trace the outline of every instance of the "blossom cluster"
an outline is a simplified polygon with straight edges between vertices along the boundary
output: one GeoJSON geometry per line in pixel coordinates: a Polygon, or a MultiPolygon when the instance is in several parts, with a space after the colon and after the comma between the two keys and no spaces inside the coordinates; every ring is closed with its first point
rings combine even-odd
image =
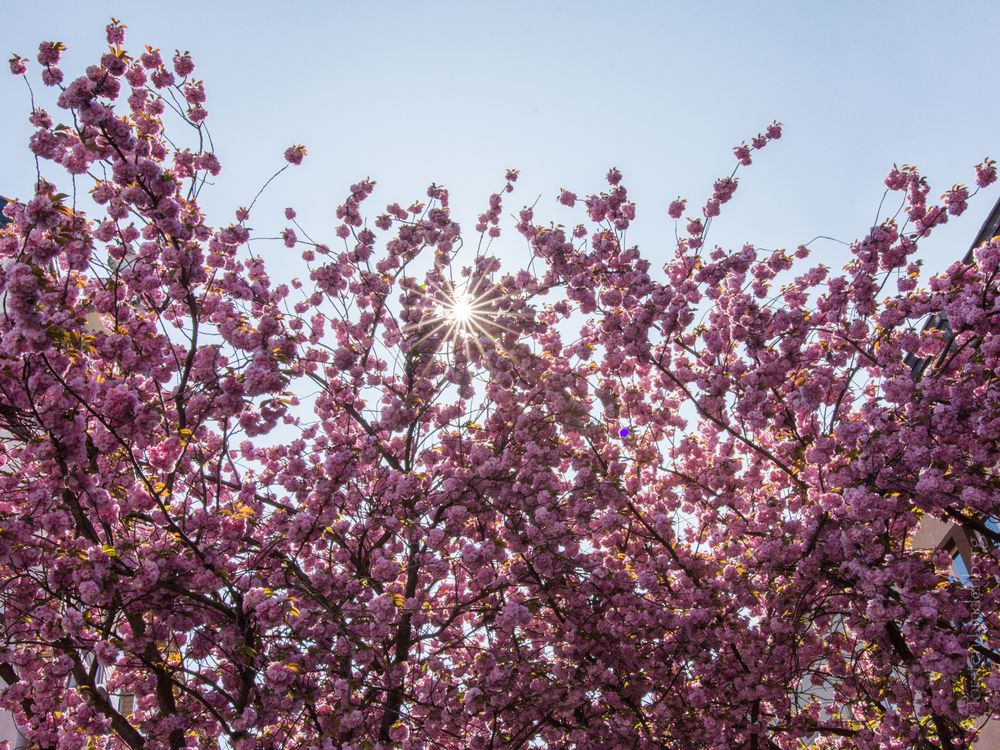
{"type": "MultiPolygon", "coordinates": [[[[965,262],[924,279],[913,253],[939,225],[967,211],[975,193],[957,184],[933,205],[928,181],[913,167],[892,168],[885,185],[901,199],[900,218],[882,217],[848,248],[841,272],[809,263],[809,248],[711,247],[705,232],[736,196],[736,172],[721,176],[666,258],[625,243],[638,211],[617,168],[592,192],[562,190],[556,201],[579,217],[570,229],[520,209],[515,228],[533,257],[527,269],[506,269],[482,247],[461,267],[462,233],[444,186],[366,217],[376,182],[358,179],[335,210],[334,243],[314,244],[290,207],[272,246],[246,225],[253,202],[226,225],[208,222],[198,192],[223,166],[208,144],[206,93],[190,53],[126,52],[124,24],[111,21],[106,52],[79,77],[64,81],[61,43],[43,42],[35,60],[63,118],[33,109],[30,152],[48,168],[93,181],[87,213],[47,180],[4,210],[12,223],[0,231],[0,564],[1,586],[0,699],[30,743],[57,748],[485,748],[533,746],[635,748],[959,748],[973,741],[979,717],[1000,711],[1000,538],[993,525],[1000,512],[1000,241],[987,241],[965,262]],[[911,538],[924,518],[953,522],[982,544],[971,587],[952,576],[950,555],[914,549],[911,538]],[[303,255],[299,278],[275,284],[268,269],[287,266],[291,251],[303,255]],[[907,362],[927,362],[919,380],[907,362]]],[[[481,242],[500,233],[503,203],[519,176],[511,169],[474,226],[481,242]]],[[[778,122],[734,150],[739,170],[782,132],[778,122]]],[[[281,170],[304,162],[305,146],[274,155],[281,170]]],[[[978,189],[997,180],[988,159],[974,169],[978,189]]],[[[14,54],[11,73],[26,76],[36,63],[14,54]]],[[[688,203],[678,196],[666,213],[680,222],[688,203]]]]}

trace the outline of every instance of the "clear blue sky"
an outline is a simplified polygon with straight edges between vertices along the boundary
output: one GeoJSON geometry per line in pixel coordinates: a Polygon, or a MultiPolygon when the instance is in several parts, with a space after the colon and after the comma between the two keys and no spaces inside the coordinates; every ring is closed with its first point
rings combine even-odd
{"type": "MultiPolygon", "coordinates": [[[[90,1],[4,4],[0,51],[34,56],[38,41],[57,38],[69,46],[64,69],[73,76],[104,49],[104,25],[112,14],[128,24],[128,46],[190,49],[207,88],[210,125],[224,169],[205,202],[213,221],[224,222],[282,162],[281,152],[290,143],[305,143],[310,153],[302,168],[288,172],[260,204],[251,224],[272,229],[284,225],[279,209],[293,204],[313,236],[333,241],[333,210],[351,182],[368,175],[379,181],[371,209],[420,197],[432,180],[450,187],[458,217],[469,229],[508,166],[520,167],[523,176],[506,207],[513,210],[542,194],[537,217],[570,224],[579,216],[552,200],[561,186],[582,194],[601,188],[607,167],[621,167],[640,214],[631,236],[653,260],[669,252],[673,233],[664,208],[678,193],[700,206],[714,181],[734,165],[731,147],[777,118],[785,123],[785,138],[766,149],[742,175],[740,191],[713,228],[711,242],[793,246],[821,233],[849,240],[866,232],[882,193],[881,180],[894,161],[918,164],[931,179],[935,197],[956,181],[972,183],[972,164],[989,154],[1000,159],[1000,116],[995,49],[1000,7],[996,2],[713,3],[611,2],[199,2],[143,3],[90,1]]],[[[35,171],[26,147],[28,98],[22,82],[0,74],[4,116],[0,122],[0,193],[25,195],[35,171]]],[[[922,253],[933,271],[960,257],[998,194],[980,195],[964,219],[950,223],[922,253]]],[[[846,259],[843,247],[818,244],[819,258],[836,267],[846,259]]],[[[498,250],[522,244],[509,229],[498,250]]]]}

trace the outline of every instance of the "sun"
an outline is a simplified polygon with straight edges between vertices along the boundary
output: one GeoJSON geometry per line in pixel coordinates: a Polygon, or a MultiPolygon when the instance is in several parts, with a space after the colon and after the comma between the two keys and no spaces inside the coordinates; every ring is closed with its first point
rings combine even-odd
{"type": "Polygon", "coordinates": [[[475,299],[465,290],[456,290],[452,297],[441,304],[443,317],[456,327],[469,327],[476,316],[475,299]]]}
{"type": "Polygon", "coordinates": [[[481,277],[478,281],[461,284],[447,283],[424,291],[424,296],[433,303],[433,314],[410,329],[420,335],[420,339],[425,340],[438,337],[452,348],[473,349],[482,352],[486,341],[494,341],[498,331],[507,329],[497,322],[496,288],[481,277]]]}
{"type": "Polygon", "coordinates": [[[476,343],[482,334],[490,338],[494,314],[493,305],[489,294],[479,287],[453,285],[438,290],[437,313],[437,324],[446,331],[446,338],[455,343],[476,343]]]}

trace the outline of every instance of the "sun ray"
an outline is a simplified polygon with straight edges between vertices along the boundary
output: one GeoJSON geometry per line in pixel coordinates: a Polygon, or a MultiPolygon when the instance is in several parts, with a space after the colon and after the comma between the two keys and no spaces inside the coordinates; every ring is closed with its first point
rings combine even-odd
{"type": "Polygon", "coordinates": [[[446,344],[453,350],[460,346],[467,351],[473,347],[481,354],[485,353],[480,340],[484,337],[494,342],[497,331],[515,331],[497,322],[495,304],[496,288],[483,277],[478,277],[474,282],[437,284],[423,291],[423,295],[432,307],[433,313],[418,322],[407,325],[403,331],[418,336],[414,347],[441,334],[441,344],[446,344]]]}

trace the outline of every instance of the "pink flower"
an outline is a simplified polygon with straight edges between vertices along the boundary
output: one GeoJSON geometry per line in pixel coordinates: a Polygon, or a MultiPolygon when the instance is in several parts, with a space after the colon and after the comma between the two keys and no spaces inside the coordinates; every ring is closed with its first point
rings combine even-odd
{"type": "Polygon", "coordinates": [[[147,46],[146,51],[140,56],[140,60],[143,66],[148,70],[159,68],[163,66],[163,61],[158,49],[147,46]]]}
{"type": "Polygon", "coordinates": [[[288,163],[295,165],[300,165],[307,152],[306,147],[301,145],[293,145],[286,149],[284,153],[284,157],[288,163]]]}
{"type": "Polygon", "coordinates": [[[105,666],[109,666],[115,663],[119,655],[119,651],[110,643],[106,641],[98,641],[93,648],[94,652],[99,663],[105,666]]]}
{"type": "Polygon", "coordinates": [[[773,140],[781,139],[782,133],[782,123],[775,121],[766,128],[766,135],[768,139],[773,140]]]}
{"type": "MultiPolygon", "coordinates": [[[[115,77],[122,76],[126,71],[128,62],[119,55],[113,52],[108,52],[101,56],[101,61],[104,71],[98,69],[94,71],[96,81],[110,82],[103,79],[105,71],[115,77]]],[[[88,75],[91,73],[88,68],[88,75]]]]}
{"type": "Polygon", "coordinates": [[[409,728],[404,723],[397,723],[390,729],[389,734],[390,738],[395,742],[405,742],[409,736],[409,728]]]}
{"type": "Polygon", "coordinates": [[[967,207],[967,200],[969,196],[968,189],[963,185],[956,185],[942,196],[949,214],[957,216],[964,212],[967,207]]]}
{"type": "Polygon", "coordinates": [[[173,64],[174,70],[178,76],[184,78],[190,75],[195,70],[195,65],[189,52],[185,51],[183,54],[178,51],[173,58],[173,64]]]}
{"type": "Polygon", "coordinates": [[[42,42],[39,46],[37,58],[39,63],[44,66],[53,66],[59,63],[61,52],[67,48],[60,42],[42,42]]]}
{"type": "Polygon", "coordinates": [[[124,43],[125,39],[125,29],[128,27],[115,18],[111,18],[111,23],[106,26],[106,37],[108,45],[120,45],[124,43]]]}
{"type": "Polygon", "coordinates": [[[163,67],[153,70],[150,76],[151,81],[156,88],[166,88],[172,86],[175,81],[174,75],[168,71],[163,67]]]}
{"type": "Polygon", "coordinates": [[[908,179],[907,174],[895,166],[893,168],[885,179],[884,182],[887,188],[893,191],[897,191],[905,189],[908,184],[908,179]]]}
{"type": "Polygon", "coordinates": [[[281,234],[284,241],[285,246],[289,248],[293,248],[296,244],[297,238],[296,234],[294,230],[290,228],[286,228],[281,234]]]}
{"type": "Polygon", "coordinates": [[[364,722],[364,716],[362,712],[357,709],[346,714],[341,720],[341,726],[349,730],[359,726],[364,722]]]}
{"type": "Polygon", "coordinates": [[[985,187],[993,183],[997,178],[996,162],[991,159],[987,159],[975,166],[976,176],[976,183],[981,188],[985,187]]]}
{"type": "Polygon", "coordinates": [[[290,207],[286,207],[284,211],[285,218],[288,220],[292,220],[296,218],[296,213],[294,209],[290,207]]]}
{"type": "Polygon", "coordinates": [[[734,147],[733,151],[740,164],[746,166],[750,165],[752,163],[752,159],[750,155],[750,148],[744,143],[739,146],[734,147]]]}
{"type": "Polygon", "coordinates": [[[101,599],[101,589],[94,581],[85,581],[79,585],[80,598],[87,604],[97,604],[101,599]]]}
{"type": "Polygon", "coordinates": [[[200,155],[195,159],[195,163],[198,169],[207,171],[214,176],[219,174],[221,170],[221,165],[218,159],[214,153],[209,152],[200,155]]]}
{"type": "Polygon", "coordinates": [[[681,199],[679,198],[671,202],[667,210],[668,216],[674,219],[679,219],[682,215],[686,205],[686,199],[681,199]]]}
{"type": "Polygon", "coordinates": [[[59,68],[52,66],[48,66],[41,72],[41,81],[47,86],[55,86],[62,82],[63,78],[63,73],[59,68]]]}
{"type": "Polygon", "coordinates": [[[565,206],[574,207],[577,197],[575,193],[562,189],[558,198],[558,202],[565,206]]]}
{"type": "Polygon", "coordinates": [[[59,222],[60,216],[57,206],[53,202],[49,195],[42,194],[38,194],[27,203],[25,213],[25,219],[31,224],[41,228],[50,228],[59,222]]]}
{"type": "Polygon", "coordinates": [[[9,64],[10,70],[13,75],[23,75],[26,71],[26,66],[27,58],[23,58],[14,53],[9,60],[9,64]]]}
{"type": "Polygon", "coordinates": [[[738,179],[728,177],[717,180],[714,185],[714,198],[721,203],[725,203],[729,201],[734,193],[738,186],[738,179]]]}
{"type": "Polygon", "coordinates": [[[506,603],[496,618],[496,622],[499,627],[507,630],[511,630],[516,627],[526,625],[531,619],[531,614],[527,607],[518,602],[511,600],[506,603]]]}
{"type": "Polygon", "coordinates": [[[131,64],[128,68],[124,75],[125,79],[134,88],[142,87],[146,83],[147,77],[145,69],[141,65],[135,64],[131,64]]]}
{"type": "Polygon", "coordinates": [[[185,99],[189,104],[196,105],[203,104],[207,99],[203,83],[199,82],[189,82],[183,85],[183,91],[185,99]]]}
{"type": "Polygon", "coordinates": [[[273,688],[284,689],[293,682],[299,669],[296,665],[279,662],[274,662],[268,666],[265,671],[265,675],[268,685],[273,688]]]}

